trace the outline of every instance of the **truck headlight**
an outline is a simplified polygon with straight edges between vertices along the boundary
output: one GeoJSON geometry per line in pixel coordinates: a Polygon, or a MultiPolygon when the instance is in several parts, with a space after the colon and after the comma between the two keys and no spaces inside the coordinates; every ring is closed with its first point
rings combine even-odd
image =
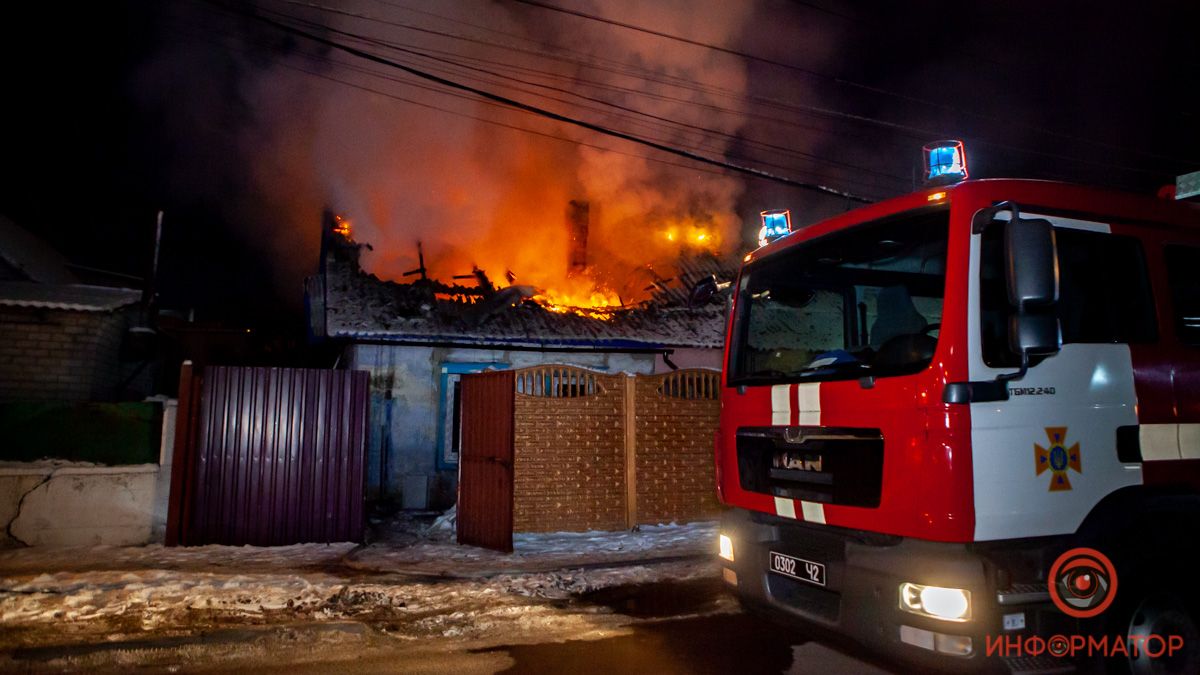
{"type": "Polygon", "coordinates": [[[719,556],[731,562],[734,562],[734,553],[732,541],[730,537],[724,534],[719,534],[719,556]]]}
{"type": "Polygon", "coordinates": [[[912,613],[948,621],[963,622],[971,619],[971,607],[970,592],[962,589],[928,586],[905,582],[899,586],[900,608],[912,613]]]}

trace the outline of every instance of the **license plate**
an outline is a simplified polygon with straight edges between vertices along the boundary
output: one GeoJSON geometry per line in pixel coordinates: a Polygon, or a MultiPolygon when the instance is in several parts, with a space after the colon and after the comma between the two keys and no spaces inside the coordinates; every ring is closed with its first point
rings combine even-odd
{"type": "Polygon", "coordinates": [[[808,583],[824,587],[826,585],[825,568],[824,564],[770,551],[769,556],[770,571],[808,583]]]}

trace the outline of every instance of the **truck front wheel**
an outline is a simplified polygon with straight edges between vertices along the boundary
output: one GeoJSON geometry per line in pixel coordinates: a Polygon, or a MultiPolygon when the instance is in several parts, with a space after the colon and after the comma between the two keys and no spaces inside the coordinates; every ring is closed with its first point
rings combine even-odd
{"type": "MultiPolygon", "coordinates": [[[[1132,675],[1175,673],[1188,674],[1200,673],[1200,594],[1191,579],[1194,573],[1182,559],[1188,555],[1163,556],[1159,547],[1160,555],[1139,560],[1134,556],[1123,556],[1126,566],[1119,561],[1116,566],[1121,575],[1113,605],[1103,615],[1104,632],[1111,639],[1120,636],[1127,638],[1128,658],[1117,656],[1106,659],[1107,670],[1116,673],[1128,673],[1132,675]]],[[[1144,554],[1149,543],[1143,540],[1141,547],[1132,550],[1144,554]]]]}
{"type": "Polygon", "coordinates": [[[1122,634],[1128,635],[1134,643],[1144,646],[1135,653],[1131,650],[1127,665],[1130,673],[1137,675],[1156,673],[1200,673],[1200,627],[1197,623],[1194,599],[1156,589],[1145,593],[1141,593],[1131,611],[1127,612],[1127,620],[1122,634]],[[1176,644],[1180,645],[1178,649],[1169,649],[1176,644]]]}

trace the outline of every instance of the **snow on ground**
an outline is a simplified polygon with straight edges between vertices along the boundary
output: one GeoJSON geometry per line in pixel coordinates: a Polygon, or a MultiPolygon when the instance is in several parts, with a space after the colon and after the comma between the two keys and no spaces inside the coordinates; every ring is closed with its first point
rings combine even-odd
{"type": "Polygon", "coordinates": [[[0,648],[103,639],[122,639],[145,634],[179,634],[232,625],[356,620],[390,627],[389,632],[405,639],[483,635],[502,623],[525,630],[579,616],[556,611],[554,603],[572,600],[597,589],[658,581],[712,579],[718,572],[711,558],[716,528],[714,523],[645,527],[639,532],[517,534],[512,555],[456,545],[445,531],[410,524],[369,546],[312,544],[270,548],[215,546],[168,548],[161,546],[58,549],[21,549],[0,551],[0,648]]]}
{"type": "Polygon", "coordinates": [[[458,546],[453,541],[453,533],[431,528],[420,540],[403,547],[370,546],[354,551],[347,556],[346,564],[354,569],[376,571],[402,571],[408,573],[470,577],[489,576],[511,570],[542,570],[581,565],[589,566],[634,561],[646,558],[665,558],[713,554],[716,550],[717,526],[715,522],[699,522],[683,525],[672,524],[641,527],[639,531],[601,532],[518,533],[513,536],[514,551],[509,554],[473,547],[458,546]]]}

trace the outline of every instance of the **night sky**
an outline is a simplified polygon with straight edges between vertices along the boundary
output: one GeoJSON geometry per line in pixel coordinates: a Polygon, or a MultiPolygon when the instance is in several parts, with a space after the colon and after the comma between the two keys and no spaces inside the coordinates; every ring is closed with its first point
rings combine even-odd
{"type": "MultiPolygon", "coordinates": [[[[721,123],[717,112],[700,113],[689,128],[646,133],[727,161],[877,199],[909,191],[922,143],[947,137],[965,139],[974,177],[1018,176],[1069,180],[1151,193],[1179,173],[1200,170],[1199,3],[1055,2],[872,3],[760,0],[709,21],[688,3],[591,2],[568,0],[443,3],[408,0],[315,1],[311,4],[276,1],[234,5],[334,39],[390,40],[445,59],[472,58],[475,65],[511,61],[527,79],[557,74],[558,87],[645,111],[662,103],[640,94],[628,80],[620,96],[592,85],[585,66],[564,64],[564,51],[536,54],[538,44],[577,50],[574,59],[605,52],[609,67],[657,68],[646,56],[660,49],[696,57],[695,84],[725,87],[743,116],[721,123]],[[680,42],[648,31],[680,37],[724,50],[680,42]],[[625,59],[625,44],[644,51],[625,59]],[[553,4],[593,18],[537,5],[553,4]],[[524,52],[495,46],[522,44],[524,52]]],[[[162,306],[196,310],[205,318],[249,325],[299,325],[303,274],[315,272],[320,208],[335,200],[390,204],[374,220],[402,229],[378,171],[338,171],[336,161],[305,168],[315,158],[341,156],[328,150],[327,117],[308,108],[335,100],[348,107],[344,119],[394,119],[388,142],[403,144],[406,125],[432,113],[411,100],[538,131],[550,153],[574,154],[576,141],[656,159],[655,185],[667,191],[674,171],[684,183],[694,174],[688,160],[434,91],[411,77],[380,77],[388,68],[365,64],[211,3],[179,0],[172,2],[34,3],[8,10],[3,23],[4,145],[0,212],[39,234],[77,263],[141,276],[149,259],[155,211],[166,211],[161,269],[162,306]],[[287,64],[286,82],[272,78],[287,64]]],[[[844,201],[730,173],[747,243],[757,210],[788,205],[803,223],[844,209],[844,201]]],[[[645,131],[627,115],[603,112],[604,103],[561,104],[548,93],[476,73],[469,84],[630,133],[645,131]]],[[[355,148],[357,120],[331,137],[355,148]]],[[[478,150],[482,125],[473,123],[462,135],[478,150]]],[[[379,47],[377,52],[399,61],[409,57],[379,47]]],[[[397,179],[398,193],[415,188],[397,179]]]]}

